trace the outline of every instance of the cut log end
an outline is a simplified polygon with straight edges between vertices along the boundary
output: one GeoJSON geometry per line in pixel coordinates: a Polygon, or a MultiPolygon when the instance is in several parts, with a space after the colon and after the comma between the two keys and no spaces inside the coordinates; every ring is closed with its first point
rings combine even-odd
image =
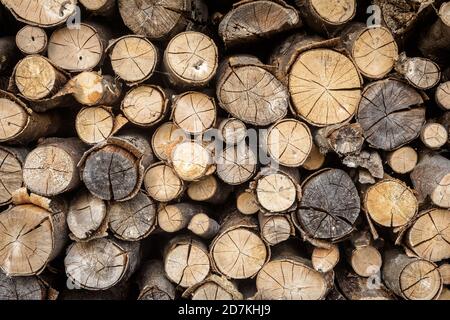
{"type": "Polygon", "coordinates": [[[23,172],[22,170],[23,166],[22,161],[6,148],[0,148],[0,205],[4,205],[10,203],[12,196],[13,192],[21,188],[23,184],[23,172]]]}
{"type": "Polygon", "coordinates": [[[323,248],[315,247],[312,254],[312,264],[315,269],[320,272],[325,273],[332,270],[336,266],[340,259],[340,254],[338,246],[332,245],[328,248],[323,248]]]}
{"type": "Polygon", "coordinates": [[[40,54],[46,51],[48,43],[48,38],[46,33],[43,28],[27,25],[22,28],[16,35],[16,44],[20,51],[24,53],[29,55],[36,54],[40,54]]]}
{"type": "Polygon", "coordinates": [[[245,215],[252,215],[257,213],[260,209],[258,202],[253,192],[245,191],[240,193],[239,193],[236,199],[236,206],[239,211],[240,212],[245,215]]]}
{"type": "Polygon", "coordinates": [[[236,146],[232,146],[228,147],[219,154],[218,153],[216,162],[217,166],[217,175],[221,180],[230,185],[239,185],[248,181],[253,177],[256,172],[257,160],[253,151],[248,147],[244,141],[236,146]]]}
{"type": "Polygon", "coordinates": [[[148,194],[154,199],[161,202],[168,202],[176,199],[182,194],[183,190],[183,181],[180,179],[172,168],[164,164],[156,164],[148,169],[145,174],[144,178],[144,182],[145,188],[148,194]]]}
{"type": "Polygon", "coordinates": [[[241,120],[234,118],[229,118],[222,121],[219,126],[219,133],[222,140],[228,145],[235,145],[241,142],[246,138],[247,132],[247,128],[245,124],[241,120]]]}
{"type": "Polygon", "coordinates": [[[377,249],[372,246],[368,245],[369,246],[362,246],[355,248],[351,254],[350,263],[355,273],[363,277],[369,277],[376,274],[380,271],[382,263],[382,257],[380,253],[377,249]]]}
{"type": "Polygon", "coordinates": [[[450,81],[442,83],[441,83],[436,90],[435,97],[436,102],[442,109],[446,110],[450,110],[450,81]]]}
{"type": "Polygon", "coordinates": [[[420,137],[425,146],[431,149],[438,149],[442,147],[447,143],[449,139],[448,134],[446,128],[442,125],[438,123],[428,123],[422,128],[421,132],[420,137]]]}
{"type": "Polygon", "coordinates": [[[188,135],[181,129],[177,126],[170,122],[166,122],[156,129],[152,137],[152,146],[155,154],[160,160],[164,161],[168,160],[171,154],[174,147],[178,144],[184,142],[188,139],[188,135]]]}
{"type": "Polygon", "coordinates": [[[110,136],[113,132],[114,126],[114,116],[108,108],[104,107],[89,107],[87,108],[83,108],[77,115],[75,121],[75,125],[77,133],[80,139],[84,142],[88,144],[95,144],[106,141],[110,136]]]}
{"type": "Polygon", "coordinates": [[[263,177],[257,181],[256,194],[258,202],[262,208],[269,212],[275,212],[273,213],[283,212],[291,208],[295,203],[297,199],[297,188],[295,182],[287,175],[280,173],[274,173],[263,177]]]}
{"type": "Polygon", "coordinates": [[[416,166],[418,161],[418,157],[417,153],[413,148],[409,147],[403,147],[396,150],[390,153],[389,153],[387,161],[392,170],[397,173],[401,174],[405,174],[411,172],[416,166]]]}
{"type": "Polygon", "coordinates": [[[174,98],[172,116],[173,122],[186,132],[194,135],[203,133],[214,126],[216,119],[216,106],[213,98],[199,92],[188,92],[174,98]]]}
{"type": "Polygon", "coordinates": [[[171,162],[175,171],[180,178],[185,181],[196,181],[206,176],[207,173],[212,164],[212,158],[210,152],[202,146],[195,142],[184,142],[175,146],[172,152],[171,158],[171,162]]]}

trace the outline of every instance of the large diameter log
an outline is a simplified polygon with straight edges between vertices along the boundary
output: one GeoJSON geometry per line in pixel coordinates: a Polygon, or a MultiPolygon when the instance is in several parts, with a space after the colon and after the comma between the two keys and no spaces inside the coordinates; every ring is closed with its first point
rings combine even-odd
{"type": "Polygon", "coordinates": [[[102,26],[96,24],[92,24],[81,23],[79,28],[72,28],[66,27],[56,30],[51,36],[49,40],[48,51],[48,57],[54,64],[61,68],[71,72],[79,72],[91,70],[101,63],[104,57],[104,52],[111,36],[109,30],[102,26]]]}
{"type": "Polygon", "coordinates": [[[275,1],[277,2],[262,0],[256,1],[242,1],[234,4],[232,9],[225,15],[219,25],[219,35],[227,46],[233,46],[241,44],[245,44],[269,38],[279,33],[301,26],[301,21],[297,10],[293,7],[288,5],[283,1],[275,1]]]}
{"type": "Polygon", "coordinates": [[[360,213],[360,199],[355,186],[348,174],[339,169],[325,169],[310,176],[302,185],[303,193],[297,212],[293,215],[294,221],[298,221],[300,227],[307,234],[303,235],[308,238],[336,241],[340,240],[351,233],[354,229],[354,225],[360,213]]]}
{"type": "Polygon", "coordinates": [[[0,122],[2,125],[3,130],[0,131],[0,142],[11,144],[25,144],[43,137],[50,136],[58,131],[61,123],[60,118],[57,114],[52,112],[42,113],[36,113],[26,106],[23,102],[13,95],[5,91],[0,90],[0,122]]]}
{"type": "Polygon", "coordinates": [[[96,291],[109,289],[116,285],[121,281],[125,281],[137,270],[140,260],[140,246],[139,242],[124,242],[107,238],[103,238],[85,242],[80,242],[74,243],[68,248],[64,261],[67,278],[72,282],[75,287],[96,291]]]}
{"type": "Polygon", "coordinates": [[[26,54],[43,54],[47,50],[48,42],[48,36],[43,28],[27,25],[21,29],[17,32],[16,37],[16,44],[20,51],[26,54]]]}
{"type": "Polygon", "coordinates": [[[422,258],[435,262],[450,258],[450,216],[448,210],[439,209],[435,208],[422,212],[418,217],[411,225],[406,234],[405,241],[408,247],[417,255],[422,258]]]}
{"type": "Polygon", "coordinates": [[[167,73],[168,79],[171,84],[178,87],[202,87],[207,85],[215,75],[218,67],[218,50],[213,40],[206,35],[199,32],[189,31],[179,34],[171,39],[164,53],[163,62],[165,70],[167,73]]]}
{"type": "Polygon", "coordinates": [[[316,126],[325,126],[344,122],[352,118],[356,111],[359,103],[361,99],[362,81],[357,69],[351,59],[336,51],[329,49],[313,49],[300,54],[289,72],[289,91],[291,95],[294,111],[307,122],[316,126]]]}
{"type": "Polygon", "coordinates": [[[424,101],[419,93],[412,87],[400,81],[391,79],[387,79],[371,83],[365,89],[359,107],[357,118],[365,133],[366,141],[371,145],[376,148],[388,151],[394,150],[410,142],[418,137],[425,120],[425,110],[422,105],[424,101]]]}
{"type": "Polygon", "coordinates": [[[450,160],[438,154],[425,154],[410,175],[414,188],[417,193],[417,196],[420,203],[423,203],[428,196],[434,204],[440,207],[446,208],[450,208],[450,160]]]}
{"type": "Polygon", "coordinates": [[[295,231],[294,226],[291,220],[289,215],[270,214],[265,214],[260,211],[258,218],[260,229],[261,236],[263,240],[267,242],[270,246],[274,246],[289,239],[290,237],[295,235],[295,231]]]}
{"type": "Polygon", "coordinates": [[[228,185],[220,182],[214,175],[210,175],[198,181],[192,183],[188,186],[187,190],[187,194],[189,198],[195,201],[211,203],[212,204],[220,204],[225,203],[229,196],[232,190],[232,188],[228,185]]]}
{"type": "Polygon", "coordinates": [[[189,298],[192,300],[199,300],[203,301],[212,300],[244,300],[242,293],[240,293],[235,283],[228,280],[225,277],[212,274],[205,279],[201,282],[187,289],[183,294],[183,298],[189,298]]]}
{"type": "Polygon", "coordinates": [[[393,171],[400,174],[405,174],[410,172],[414,169],[417,164],[418,160],[418,156],[416,151],[412,148],[408,146],[405,146],[389,153],[387,157],[387,162],[393,171]]]}
{"type": "Polygon", "coordinates": [[[217,175],[224,183],[231,185],[239,185],[248,181],[255,175],[258,163],[257,156],[252,149],[247,145],[245,141],[243,141],[235,146],[230,146],[226,148],[218,154],[216,155],[217,175]]]}
{"type": "Polygon", "coordinates": [[[175,300],[175,285],[166,278],[162,261],[156,260],[150,260],[142,264],[140,271],[138,275],[138,283],[140,291],[138,299],[141,300],[152,300],[156,301],[163,300],[175,300]]]}
{"type": "Polygon", "coordinates": [[[35,25],[45,27],[52,27],[66,22],[68,18],[74,15],[76,11],[76,0],[52,0],[50,4],[47,0],[37,0],[30,3],[26,3],[14,0],[0,0],[11,12],[16,18],[18,20],[31,25],[35,25]]]}
{"type": "Polygon", "coordinates": [[[25,189],[19,189],[13,195],[13,200],[14,206],[0,214],[0,225],[4,226],[0,232],[0,267],[8,276],[26,276],[38,274],[42,272],[50,261],[60,254],[66,242],[68,232],[66,222],[66,204],[62,201],[57,199],[52,200],[32,194],[29,195],[25,189]]]}
{"type": "Polygon", "coordinates": [[[197,284],[205,279],[209,275],[211,266],[207,248],[202,242],[190,237],[179,236],[172,239],[167,245],[164,251],[164,269],[168,279],[180,287],[187,288],[197,284]]]}
{"type": "Polygon", "coordinates": [[[28,153],[28,150],[24,148],[18,148],[12,147],[0,146],[0,205],[5,205],[10,203],[12,199],[13,192],[19,189],[23,186],[23,165],[26,157],[28,153]]]}
{"type": "Polygon", "coordinates": [[[28,277],[9,277],[0,271],[0,301],[11,300],[16,300],[20,301],[27,300],[45,300],[47,297],[47,291],[45,287],[41,281],[36,276],[28,277]]]}
{"type": "Polygon", "coordinates": [[[388,288],[394,292],[398,296],[408,300],[430,300],[437,299],[442,289],[442,278],[436,265],[430,261],[413,257],[409,257],[398,250],[390,250],[385,253],[382,274],[383,279],[388,288]]]}
{"type": "Polygon", "coordinates": [[[232,56],[225,60],[221,65],[218,72],[217,88],[216,90],[218,101],[220,106],[234,117],[246,123],[258,126],[265,126],[276,122],[286,116],[289,105],[289,96],[287,88],[268,71],[264,67],[261,62],[256,57],[248,56],[232,56]],[[241,79],[246,79],[244,83],[241,79]]]}
{"type": "Polygon", "coordinates": [[[175,203],[177,204],[165,205],[161,205],[157,213],[158,226],[164,231],[168,233],[174,233],[179,231],[187,227],[191,220],[194,216],[201,213],[205,213],[205,209],[201,206],[189,203],[175,203]]]}
{"type": "Polygon", "coordinates": [[[156,163],[147,169],[144,175],[144,185],[147,192],[150,197],[157,201],[162,202],[169,202],[178,198],[183,194],[184,188],[184,184],[183,180],[179,178],[174,170],[169,166],[163,163],[156,163]]]}
{"type": "Polygon", "coordinates": [[[64,139],[58,138],[49,138],[42,143],[35,149],[29,153],[25,161],[23,172],[24,183],[31,192],[48,197],[58,195],[76,189],[80,184],[80,180],[77,165],[86,150],[85,145],[77,139],[73,138],[64,139]]]}
{"type": "Polygon", "coordinates": [[[365,193],[363,201],[365,210],[376,223],[382,226],[392,228],[400,227],[408,224],[418,212],[418,202],[413,192],[406,184],[399,180],[393,179],[385,179],[370,187],[365,193]]]}
{"type": "Polygon", "coordinates": [[[14,62],[15,58],[17,54],[14,41],[14,38],[10,37],[4,37],[0,38],[0,74],[1,74],[9,69],[12,69],[14,62]]]}

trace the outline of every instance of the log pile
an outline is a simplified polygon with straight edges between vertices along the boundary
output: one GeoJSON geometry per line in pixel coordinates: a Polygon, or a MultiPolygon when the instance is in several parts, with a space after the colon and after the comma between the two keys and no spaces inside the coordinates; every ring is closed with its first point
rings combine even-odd
{"type": "Polygon", "coordinates": [[[264,299],[392,300],[449,299],[450,260],[450,1],[364,0],[178,0],[174,1],[84,0],[42,0],[28,1],[0,0],[0,299],[24,299],[257,300],[264,299]],[[376,9],[375,17],[365,14],[368,5],[376,9]]]}

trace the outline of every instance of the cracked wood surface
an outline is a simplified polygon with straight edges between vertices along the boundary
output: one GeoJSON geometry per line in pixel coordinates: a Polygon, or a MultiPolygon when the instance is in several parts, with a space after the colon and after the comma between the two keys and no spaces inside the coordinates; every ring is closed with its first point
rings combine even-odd
{"type": "Polygon", "coordinates": [[[110,136],[113,132],[114,126],[114,116],[112,112],[105,107],[93,107],[83,108],[77,115],[75,121],[75,125],[78,136],[83,142],[90,144],[95,144],[106,141],[110,136]]]}
{"type": "Polygon", "coordinates": [[[158,201],[163,202],[169,202],[176,199],[181,196],[184,188],[184,184],[182,180],[178,177],[174,170],[169,166],[163,163],[159,163],[149,167],[144,176],[144,185],[147,192],[149,196],[158,201]]]}

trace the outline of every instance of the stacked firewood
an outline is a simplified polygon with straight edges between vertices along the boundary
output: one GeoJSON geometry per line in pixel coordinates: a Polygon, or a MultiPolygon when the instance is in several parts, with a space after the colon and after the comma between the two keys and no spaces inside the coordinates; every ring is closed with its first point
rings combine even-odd
{"type": "Polygon", "coordinates": [[[180,0],[0,0],[0,299],[142,299],[152,300],[193,299],[330,299],[334,300],[389,299],[450,299],[450,169],[450,2],[427,0],[180,0]]]}

